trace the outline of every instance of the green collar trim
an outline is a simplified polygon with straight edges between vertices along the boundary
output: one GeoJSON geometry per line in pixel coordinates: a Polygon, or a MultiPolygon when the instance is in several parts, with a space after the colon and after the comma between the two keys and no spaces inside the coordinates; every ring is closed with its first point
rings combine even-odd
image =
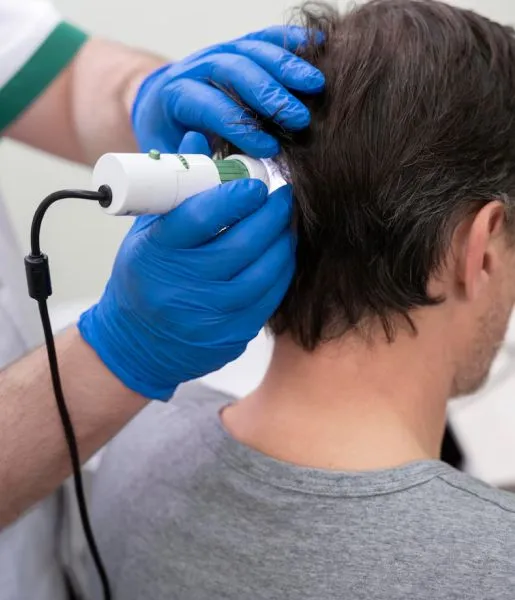
{"type": "Polygon", "coordinates": [[[29,60],[0,90],[0,132],[18,118],[48,86],[71,61],[88,38],[87,34],[75,27],[65,22],[61,22],[50,34],[29,60]]]}

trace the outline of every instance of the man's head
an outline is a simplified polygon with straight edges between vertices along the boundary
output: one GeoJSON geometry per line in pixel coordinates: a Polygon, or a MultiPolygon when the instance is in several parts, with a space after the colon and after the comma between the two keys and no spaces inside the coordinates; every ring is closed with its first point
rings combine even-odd
{"type": "Polygon", "coordinates": [[[418,320],[431,313],[431,318],[448,319],[448,334],[457,347],[455,393],[470,392],[482,383],[504,334],[515,297],[515,218],[512,207],[515,202],[515,39],[513,30],[491,22],[473,13],[428,0],[375,0],[342,16],[324,6],[310,5],[300,12],[309,29],[324,31],[325,45],[310,45],[299,52],[323,70],[327,83],[324,96],[306,100],[313,114],[310,130],[283,139],[283,158],[295,190],[298,237],[298,267],[291,289],[269,326],[277,334],[288,334],[307,351],[354,330],[367,331],[379,322],[390,342],[407,323],[415,336],[418,320]]]}
{"type": "Polygon", "coordinates": [[[469,393],[481,385],[504,335],[515,298],[515,31],[473,13],[431,0],[374,0],[342,15],[324,3],[307,3],[299,12],[299,22],[314,32],[323,31],[324,44],[311,43],[297,52],[322,70],[327,78],[324,94],[304,99],[313,114],[309,129],[292,135],[266,122],[261,124],[281,139],[283,150],[280,161],[294,187],[298,241],[296,276],[284,301],[269,323],[275,335],[287,335],[308,352],[325,343],[354,335],[396,343],[398,334],[414,336],[420,346],[425,343],[421,332],[437,328],[445,333],[431,336],[430,344],[445,344],[446,355],[453,364],[453,393],[469,393]]]}

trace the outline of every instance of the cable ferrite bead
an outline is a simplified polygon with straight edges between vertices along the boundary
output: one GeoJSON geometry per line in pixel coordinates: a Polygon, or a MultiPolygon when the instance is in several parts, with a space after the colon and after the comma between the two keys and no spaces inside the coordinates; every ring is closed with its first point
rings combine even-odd
{"type": "Polygon", "coordinates": [[[38,256],[30,255],[26,256],[24,260],[29,294],[32,299],[39,300],[45,300],[52,295],[52,289],[48,258],[44,253],[38,256]]]}

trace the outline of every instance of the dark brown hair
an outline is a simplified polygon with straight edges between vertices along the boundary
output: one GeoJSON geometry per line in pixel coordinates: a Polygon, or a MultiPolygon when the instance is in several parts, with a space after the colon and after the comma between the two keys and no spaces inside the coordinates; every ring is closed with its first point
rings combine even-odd
{"type": "Polygon", "coordinates": [[[275,128],[283,147],[281,160],[289,171],[296,200],[296,227],[298,234],[297,271],[288,294],[269,324],[275,333],[289,332],[305,349],[313,349],[321,342],[337,337],[371,317],[379,318],[389,339],[394,338],[392,315],[401,314],[409,321],[409,311],[441,301],[428,295],[428,279],[441,265],[455,227],[460,220],[491,200],[515,198],[515,32],[474,13],[431,0],[374,0],[342,16],[325,4],[306,4],[299,12],[299,21],[313,31],[323,31],[324,45],[309,44],[297,52],[320,68],[326,77],[326,90],[322,96],[304,99],[313,114],[309,130],[292,135],[275,128]]]}

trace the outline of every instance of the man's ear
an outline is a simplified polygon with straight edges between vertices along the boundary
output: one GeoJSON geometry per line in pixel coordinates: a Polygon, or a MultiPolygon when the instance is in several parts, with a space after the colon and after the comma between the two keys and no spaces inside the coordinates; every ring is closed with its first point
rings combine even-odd
{"type": "Polygon", "coordinates": [[[492,201],[485,205],[477,214],[466,221],[456,232],[454,248],[456,261],[456,273],[459,286],[466,299],[472,300],[476,298],[482,293],[501,264],[501,255],[504,242],[505,208],[501,201],[492,201]]]}

